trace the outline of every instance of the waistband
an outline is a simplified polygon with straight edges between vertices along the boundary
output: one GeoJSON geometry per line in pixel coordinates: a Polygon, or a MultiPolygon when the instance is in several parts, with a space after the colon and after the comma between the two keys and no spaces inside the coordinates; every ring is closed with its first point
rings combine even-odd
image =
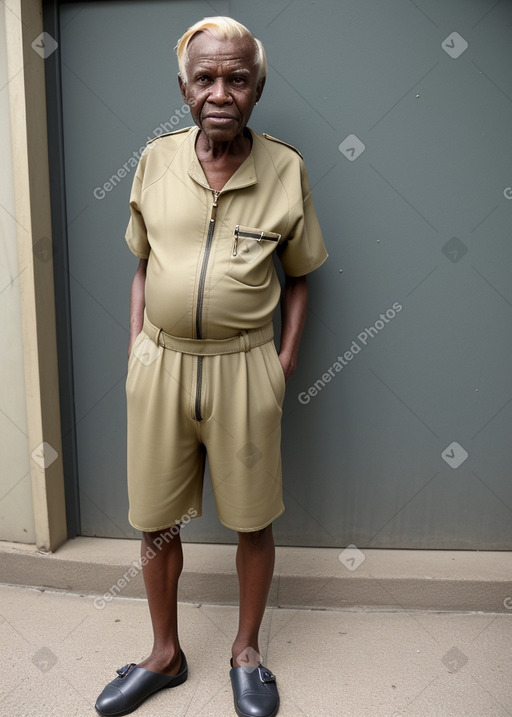
{"type": "Polygon", "coordinates": [[[145,315],[144,319],[143,330],[157,345],[182,353],[196,355],[209,356],[251,351],[251,349],[269,342],[273,339],[274,332],[272,322],[261,328],[245,330],[233,337],[225,339],[196,339],[177,337],[169,334],[153,325],[145,315]]]}

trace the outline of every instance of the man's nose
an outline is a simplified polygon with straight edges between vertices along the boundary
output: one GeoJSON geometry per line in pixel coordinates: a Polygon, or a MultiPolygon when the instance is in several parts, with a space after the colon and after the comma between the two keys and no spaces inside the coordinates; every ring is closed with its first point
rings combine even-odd
{"type": "Polygon", "coordinates": [[[211,87],[210,96],[210,100],[216,103],[224,103],[229,102],[231,98],[227,89],[225,81],[221,78],[217,78],[211,87]]]}

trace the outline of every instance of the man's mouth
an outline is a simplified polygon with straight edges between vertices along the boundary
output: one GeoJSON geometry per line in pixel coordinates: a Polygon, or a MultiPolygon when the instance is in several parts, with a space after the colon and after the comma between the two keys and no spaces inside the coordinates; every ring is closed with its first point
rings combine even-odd
{"type": "Polygon", "coordinates": [[[225,113],[223,114],[210,114],[206,115],[205,119],[207,119],[215,123],[225,123],[230,121],[234,121],[236,118],[233,116],[225,113]]]}

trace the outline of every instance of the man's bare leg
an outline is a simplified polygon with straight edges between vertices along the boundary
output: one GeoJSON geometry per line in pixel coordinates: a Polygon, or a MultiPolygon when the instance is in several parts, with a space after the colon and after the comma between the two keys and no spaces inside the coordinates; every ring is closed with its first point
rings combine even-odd
{"type": "Polygon", "coordinates": [[[154,636],[153,650],[147,659],[140,662],[138,666],[152,671],[175,676],[180,671],[181,659],[177,620],[177,594],[178,582],[183,566],[183,556],[180,533],[173,535],[167,530],[151,533],[143,532],[141,551],[141,556],[146,556],[147,561],[143,568],[143,575],[154,636]]]}
{"type": "Polygon", "coordinates": [[[258,636],[265,609],[274,569],[275,555],[275,549],[271,524],[264,529],[253,532],[238,533],[239,541],[236,558],[236,564],[238,575],[240,600],[238,632],[232,647],[233,667],[246,666],[247,662],[240,664],[237,659],[246,648],[251,648],[259,654],[258,636]]]}

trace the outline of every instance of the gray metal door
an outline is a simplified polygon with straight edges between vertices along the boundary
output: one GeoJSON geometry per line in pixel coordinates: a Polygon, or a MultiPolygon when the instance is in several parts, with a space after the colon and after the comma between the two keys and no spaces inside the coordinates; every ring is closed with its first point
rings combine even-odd
{"type": "MultiPolygon", "coordinates": [[[[137,263],[123,242],[135,160],[149,136],[191,124],[177,87],[174,45],[185,28],[205,15],[229,14],[247,25],[266,44],[270,65],[267,87],[250,123],[256,131],[266,131],[299,147],[304,155],[331,258],[310,279],[310,309],[297,373],[288,384],[284,415],[283,450],[286,512],[274,527],[280,544],[401,548],[510,549],[512,533],[511,427],[512,411],[512,257],[511,86],[512,4],[490,0],[413,1],[294,0],[210,2],[87,2],[60,5],[60,41],[75,409],[82,535],[135,536],[126,519],[125,456],[125,382],[129,287],[137,263]]],[[[230,542],[234,537],[218,523],[208,482],[205,487],[205,516],[182,530],[185,540],[230,542]]]]}

